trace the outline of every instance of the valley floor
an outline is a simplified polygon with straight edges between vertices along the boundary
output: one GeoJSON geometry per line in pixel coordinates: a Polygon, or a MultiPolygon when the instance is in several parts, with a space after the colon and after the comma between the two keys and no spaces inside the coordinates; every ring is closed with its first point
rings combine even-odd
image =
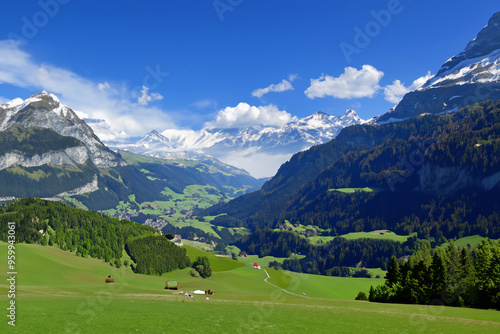
{"type": "MultiPolygon", "coordinates": [[[[117,269],[99,260],[77,257],[72,253],[62,251],[54,247],[20,244],[16,245],[16,327],[7,325],[8,290],[7,281],[7,243],[0,243],[0,304],[3,311],[0,333],[188,333],[200,331],[208,333],[346,333],[500,333],[500,311],[432,306],[380,304],[352,300],[358,291],[368,291],[370,285],[382,284],[380,279],[342,278],[298,274],[265,268],[269,275],[269,284],[265,283],[266,272],[251,268],[249,261],[240,262],[225,258],[209,257],[214,271],[213,278],[205,279],[190,277],[188,268],[159,276],[136,275],[126,268],[117,269]],[[216,293],[207,300],[205,295],[196,295],[192,298],[163,289],[166,280],[176,280],[182,284],[185,291],[212,289],[216,293]],[[103,280],[109,275],[115,278],[116,283],[106,284],[103,280]],[[296,294],[284,293],[281,288],[296,294]]],[[[192,258],[203,251],[188,247],[188,254],[192,258]]],[[[259,265],[266,266],[264,261],[259,265]]]]}

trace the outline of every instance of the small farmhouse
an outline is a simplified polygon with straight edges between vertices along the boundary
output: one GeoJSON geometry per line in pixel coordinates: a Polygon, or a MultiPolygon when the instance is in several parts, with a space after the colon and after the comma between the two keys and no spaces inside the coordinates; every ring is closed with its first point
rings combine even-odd
{"type": "Polygon", "coordinates": [[[116,280],[109,275],[105,280],[105,283],[114,283],[115,281],[116,280]]]}
{"type": "Polygon", "coordinates": [[[178,290],[182,289],[182,285],[176,281],[166,281],[166,285],[164,289],[171,290],[178,290]]]}
{"type": "Polygon", "coordinates": [[[170,241],[172,242],[176,245],[179,246],[183,246],[182,238],[181,235],[175,235],[175,237],[170,241]]]}
{"type": "Polygon", "coordinates": [[[254,269],[261,269],[260,265],[259,265],[256,263],[254,263],[253,266],[254,269]]]}

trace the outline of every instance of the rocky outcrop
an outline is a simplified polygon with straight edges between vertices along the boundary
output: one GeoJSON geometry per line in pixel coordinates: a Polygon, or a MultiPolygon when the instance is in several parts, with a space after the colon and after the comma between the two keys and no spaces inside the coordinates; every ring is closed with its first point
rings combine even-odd
{"type": "Polygon", "coordinates": [[[32,156],[28,156],[20,152],[15,152],[17,151],[7,153],[0,157],[0,170],[3,170],[13,166],[32,167],[36,167],[48,164],[59,165],[70,165],[74,166],[83,164],[90,158],[86,148],[82,145],[77,147],[73,147],[58,151],[52,151],[34,155],[32,156]]]}
{"type": "Polygon", "coordinates": [[[490,190],[500,185],[500,171],[487,177],[479,177],[472,175],[468,169],[460,166],[446,167],[437,166],[426,162],[418,172],[420,182],[417,191],[430,192],[439,195],[449,195],[455,193],[460,190],[471,187],[475,187],[484,190],[490,190]]]}
{"type": "Polygon", "coordinates": [[[86,123],[78,117],[74,111],[61,103],[55,95],[44,92],[32,96],[26,100],[16,99],[0,106],[0,132],[8,129],[14,125],[18,124],[28,127],[36,127],[49,129],[54,131],[63,136],[75,138],[82,142],[85,146],[88,156],[97,167],[107,168],[125,164],[124,162],[105,146],[86,123]]]}
{"type": "Polygon", "coordinates": [[[98,190],[99,189],[98,184],[98,179],[97,175],[94,175],[94,177],[92,181],[85,185],[81,187],[68,191],[56,195],[56,197],[74,196],[81,195],[91,193],[98,190]]]}

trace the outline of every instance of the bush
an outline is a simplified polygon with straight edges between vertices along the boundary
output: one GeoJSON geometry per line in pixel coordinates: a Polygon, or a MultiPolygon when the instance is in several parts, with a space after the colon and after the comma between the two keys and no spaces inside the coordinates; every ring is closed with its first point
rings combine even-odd
{"type": "Polygon", "coordinates": [[[199,274],[202,278],[207,278],[211,276],[212,272],[212,271],[209,260],[206,256],[199,256],[201,257],[197,257],[192,266],[199,274]]]}
{"type": "Polygon", "coordinates": [[[190,275],[193,277],[200,277],[200,275],[197,270],[193,269],[190,270],[190,275]]]}
{"type": "Polygon", "coordinates": [[[169,240],[171,240],[175,238],[175,235],[171,233],[167,233],[163,235],[169,240]]]}
{"type": "Polygon", "coordinates": [[[359,292],[355,299],[356,300],[368,301],[368,297],[367,297],[366,293],[361,291],[362,292],[359,292]]]}

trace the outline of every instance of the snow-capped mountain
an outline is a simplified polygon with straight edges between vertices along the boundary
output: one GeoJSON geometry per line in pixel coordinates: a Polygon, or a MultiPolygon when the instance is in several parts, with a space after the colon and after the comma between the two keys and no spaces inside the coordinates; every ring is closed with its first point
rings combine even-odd
{"type": "Polygon", "coordinates": [[[417,116],[426,113],[438,114],[457,111],[462,107],[488,99],[500,99],[500,12],[493,15],[486,26],[478,33],[477,37],[470,41],[464,51],[452,57],[445,62],[435,76],[430,79],[420,88],[405,95],[401,102],[387,113],[377,118],[375,122],[380,123],[395,121],[417,116]]]}
{"type": "Polygon", "coordinates": [[[31,157],[25,161],[20,161],[26,158],[14,152],[7,152],[8,156],[0,157],[3,169],[16,164],[31,166],[53,163],[57,165],[70,162],[81,164],[90,159],[96,167],[115,167],[123,162],[105,146],[88,125],[77,116],[73,110],[62,104],[55,95],[43,92],[32,96],[25,100],[17,98],[0,106],[0,132],[7,130],[16,125],[28,128],[34,127],[51,130],[62,136],[74,138],[81,142],[83,146],[68,147],[62,152],[52,152],[48,155],[31,157]]]}
{"type": "MultiPolygon", "coordinates": [[[[340,117],[329,115],[322,112],[317,112],[312,115],[294,122],[287,123],[281,127],[252,127],[240,129],[233,128],[225,129],[205,128],[200,131],[168,129],[162,132],[154,131],[149,133],[134,144],[121,145],[116,148],[128,150],[134,153],[165,158],[175,158],[179,157],[191,159],[198,159],[203,155],[211,155],[223,161],[248,170],[252,173],[252,167],[247,159],[251,158],[255,160],[257,156],[270,156],[279,157],[279,165],[284,162],[293,154],[312,146],[326,142],[334,138],[344,127],[365,122],[358,116],[354,110],[347,110],[345,114],[340,117]]],[[[260,164],[267,164],[272,163],[264,160],[260,164]]]]}

